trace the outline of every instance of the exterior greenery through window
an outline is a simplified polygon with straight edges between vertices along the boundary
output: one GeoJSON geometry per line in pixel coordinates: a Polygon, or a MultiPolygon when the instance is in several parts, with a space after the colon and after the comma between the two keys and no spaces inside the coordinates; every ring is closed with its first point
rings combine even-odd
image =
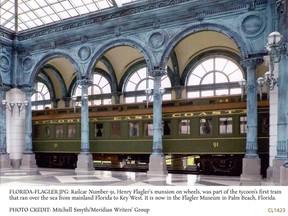
{"type": "Polygon", "coordinates": [[[241,89],[238,83],[243,77],[243,73],[240,68],[238,64],[231,59],[223,56],[211,56],[208,58],[202,59],[196,66],[192,68],[187,78],[186,84],[187,86],[187,97],[190,98],[204,97],[226,95],[230,95],[241,94],[241,89]]]}

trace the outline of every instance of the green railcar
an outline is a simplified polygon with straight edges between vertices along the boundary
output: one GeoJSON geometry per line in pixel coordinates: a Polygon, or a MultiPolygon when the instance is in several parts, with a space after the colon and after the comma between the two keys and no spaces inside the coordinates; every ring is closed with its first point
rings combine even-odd
{"type": "MultiPolygon", "coordinates": [[[[170,171],[196,171],[201,173],[239,175],[242,171],[242,159],[245,155],[246,137],[246,102],[241,101],[239,97],[219,97],[202,99],[178,100],[163,102],[162,117],[163,151],[167,159],[167,164],[170,171]]],[[[89,138],[90,148],[95,164],[95,168],[122,168],[126,167],[148,169],[149,157],[152,152],[153,138],[153,119],[152,104],[146,107],[144,103],[138,104],[123,104],[89,107],[89,138]]],[[[43,167],[75,168],[77,161],[77,155],[80,151],[81,139],[81,130],[80,107],[74,113],[72,109],[51,109],[39,111],[33,111],[33,149],[36,154],[37,164],[43,167]]],[[[267,101],[259,101],[258,106],[258,152],[262,162],[262,175],[266,176],[265,171],[268,166],[269,156],[269,105],[267,101]]]]}

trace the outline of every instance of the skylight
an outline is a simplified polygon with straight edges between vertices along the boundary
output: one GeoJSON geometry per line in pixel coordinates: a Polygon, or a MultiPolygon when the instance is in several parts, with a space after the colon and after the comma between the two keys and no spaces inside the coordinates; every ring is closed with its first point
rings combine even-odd
{"type": "Polygon", "coordinates": [[[125,4],[133,2],[138,0],[18,0],[18,6],[15,11],[15,5],[17,5],[17,0],[0,0],[0,24],[1,26],[14,31],[21,31],[44,25],[62,20],[73,17],[84,15],[89,13],[103,10],[114,7],[120,7],[125,4]],[[18,24],[15,22],[18,21],[18,24]]]}

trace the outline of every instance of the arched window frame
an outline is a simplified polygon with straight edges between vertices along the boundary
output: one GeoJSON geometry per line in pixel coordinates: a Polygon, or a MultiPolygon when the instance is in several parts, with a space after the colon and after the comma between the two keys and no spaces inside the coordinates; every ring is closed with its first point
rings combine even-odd
{"type": "Polygon", "coordinates": [[[51,102],[51,95],[50,93],[51,91],[48,85],[43,81],[37,81],[34,86],[35,91],[32,95],[31,98],[32,106],[32,110],[43,110],[47,108],[51,108],[52,107],[51,102]]]}
{"type": "MultiPolygon", "coordinates": [[[[112,103],[112,99],[111,84],[109,77],[102,73],[103,72],[97,72],[97,71],[92,74],[91,81],[92,79],[93,83],[92,85],[88,87],[88,105],[90,106],[99,105],[110,104],[112,103]],[[99,80],[96,78],[99,77],[99,80]]],[[[72,89],[73,94],[70,96],[76,96],[77,99],[75,103],[76,106],[81,106],[81,85],[80,87],[76,81],[74,84],[73,91],[72,89]]]]}
{"type": "MultiPolygon", "coordinates": [[[[123,86],[124,102],[127,103],[139,103],[147,101],[153,101],[153,99],[152,95],[147,95],[146,91],[144,90],[149,89],[153,89],[154,82],[154,78],[148,75],[147,67],[144,63],[136,65],[136,64],[132,66],[128,69],[126,74],[128,74],[126,78],[125,82],[123,86]],[[137,79],[136,82],[130,80],[134,77],[132,76],[138,77],[138,81],[137,79]],[[145,85],[144,89],[143,87],[143,82],[145,85]],[[134,84],[135,88],[132,88],[134,84]]],[[[171,82],[168,75],[165,75],[161,77],[161,88],[165,88],[165,91],[163,95],[163,100],[171,100],[171,82]]]]}
{"type": "Polygon", "coordinates": [[[228,95],[236,95],[241,94],[241,88],[237,82],[244,78],[244,73],[242,68],[238,61],[234,57],[236,56],[230,57],[229,55],[220,53],[222,54],[213,54],[205,55],[204,57],[198,58],[196,63],[190,65],[189,71],[186,77],[185,85],[187,88],[187,98],[211,97],[215,96],[228,95]],[[198,67],[202,67],[205,71],[205,69],[202,64],[210,60],[213,62],[212,69],[208,71],[206,70],[203,76],[198,76],[197,80],[199,80],[198,84],[191,84],[192,76],[196,77],[195,76],[195,72],[198,67]],[[237,67],[233,73],[233,70],[229,75],[223,71],[228,63],[237,67]],[[223,68],[223,70],[219,70],[219,68],[216,64],[216,59],[225,59],[226,64],[223,68]],[[220,75],[226,78],[227,82],[215,82],[216,78],[216,74],[220,75]],[[239,78],[237,81],[234,76],[232,81],[229,76],[239,70],[239,78]],[[213,82],[204,83],[205,79],[212,74],[213,78],[213,82]]]}

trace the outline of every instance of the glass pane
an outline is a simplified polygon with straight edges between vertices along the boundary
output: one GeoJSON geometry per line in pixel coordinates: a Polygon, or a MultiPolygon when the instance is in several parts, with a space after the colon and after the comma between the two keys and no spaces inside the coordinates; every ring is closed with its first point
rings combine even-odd
{"type": "Polygon", "coordinates": [[[201,79],[193,74],[192,73],[189,79],[187,84],[188,86],[193,85],[199,85],[201,81],[201,79]]]}
{"type": "Polygon", "coordinates": [[[203,97],[214,96],[214,91],[213,90],[209,90],[207,91],[201,91],[201,96],[203,97]]]}
{"type": "Polygon", "coordinates": [[[202,85],[205,84],[213,84],[214,82],[214,73],[210,73],[206,75],[203,79],[201,83],[202,85]]]}
{"type": "Polygon", "coordinates": [[[229,75],[229,78],[230,82],[237,82],[243,79],[243,75],[241,71],[239,70],[241,69],[237,69],[237,70],[233,72],[233,73],[229,75]]]}
{"type": "Polygon", "coordinates": [[[133,137],[135,136],[139,136],[139,122],[130,122],[129,125],[129,136],[133,137]]]}
{"type": "Polygon", "coordinates": [[[112,104],[112,100],[110,99],[104,99],[103,102],[103,104],[112,104]]]}
{"type": "Polygon", "coordinates": [[[48,137],[51,135],[51,130],[49,126],[46,126],[45,129],[45,136],[48,137]]]}
{"type": "Polygon", "coordinates": [[[228,60],[224,58],[216,58],[215,61],[215,70],[219,71],[223,71],[225,67],[228,62],[228,60]]]}
{"type": "Polygon", "coordinates": [[[226,76],[222,73],[216,72],[215,75],[215,83],[225,83],[229,82],[229,81],[226,76]]]}
{"type": "Polygon", "coordinates": [[[126,103],[134,103],[135,101],[135,97],[126,97],[125,100],[126,103]]]}
{"type": "Polygon", "coordinates": [[[63,125],[57,125],[55,128],[56,134],[56,138],[63,138],[63,133],[64,135],[63,130],[63,125]]]}
{"type": "Polygon", "coordinates": [[[190,120],[184,119],[185,120],[181,120],[179,124],[179,134],[183,134],[182,135],[186,134],[190,134],[190,120]]]}
{"type": "Polygon", "coordinates": [[[170,130],[171,126],[171,121],[163,121],[162,126],[162,131],[163,135],[170,135],[171,133],[171,128],[170,130]]]}
{"type": "Polygon", "coordinates": [[[68,138],[75,138],[76,136],[76,126],[74,125],[68,125],[68,138]]]}
{"type": "Polygon", "coordinates": [[[222,134],[231,134],[232,132],[232,117],[227,117],[229,118],[219,118],[219,133],[222,134]]]}
{"type": "Polygon", "coordinates": [[[96,124],[95,125],[95,137],[102,137],[103,135],[103,124],[102,123],[98,123],[96,124]]]}
{"type": "Polygon", "coordinates": [[[133,91],[136,89],[136,83],[131,82],[129,81],[126,86],[125,90],[126,92],[133,91]]]}
{"type": "Polygon", "coordinates": [[[226,74],[229,75],[233,72],[237,70],[239,68],[234,62],[230,61],[229,61],[226,66],[224,70],[222,71],[226,74]]]}
{"type": "Polygon", "coordinates": [[[242,116],[241,118],[240,116],[240,133],[242,134],[246,134],[247,132],[247,117],[246,116],[242,116]]]}
{"type": "Polygon", "coordinates": [[[201,64],[199,65],[194,69],[192,74],[197,77],[201,78],[202,77],[206,74],[206,72],[202,65],[201,64]]]}
{"type": "Polygon", "coordinates": [[[212,119],[210,118],[201,118],[200,121],[200,134],[203,135],[211,134],[212,132],[212,119]]]}
{"type": "Polygon", "coordinates": [[[153,123],[144,123],[144,134],[147,136],[153,136],[153,123]]]}
{"type": "Polygon", "coordinates": [[[210,58],[212,59],[209,59],[205,61],[202,63],[202,67],[204,68],[206,72],[209,72],[214,71],[214,67],[213,62],[214,64],[214,58],[210,58]]]}
{"type": "Polygon", "coordinates": [[[221,90],[216,90],[216,94],[217,96],[224,95],[228,95],[229,93],[228,89],[225,89],[221,90]]]}
{"type": "Polygon", "coordinates": [[[198,91],[194,92],[188,92],[187,97],[190,98],[199,98],[200,96],[200,92],[198,91]]]}
{"type": "Polygon", "coordinates": [[[230,89],[230,94],[232,95],[241,94],[241,88],[234,88],[230,89]]]}
{"type": "Polygon", "coordinates": [[[162,100],[171,100],[171,94],[170,93],[168,94],[164,94],[162,100]]]}
{"type": "MultiPolygon", "coordinates": [[[[146,96],[137,96],[136,101],[137,102],[145,102],[146,100],[146,96]]],[[[153,96],[152,99],[150,101],[154,100],[153,99],[153,96]]]]}

